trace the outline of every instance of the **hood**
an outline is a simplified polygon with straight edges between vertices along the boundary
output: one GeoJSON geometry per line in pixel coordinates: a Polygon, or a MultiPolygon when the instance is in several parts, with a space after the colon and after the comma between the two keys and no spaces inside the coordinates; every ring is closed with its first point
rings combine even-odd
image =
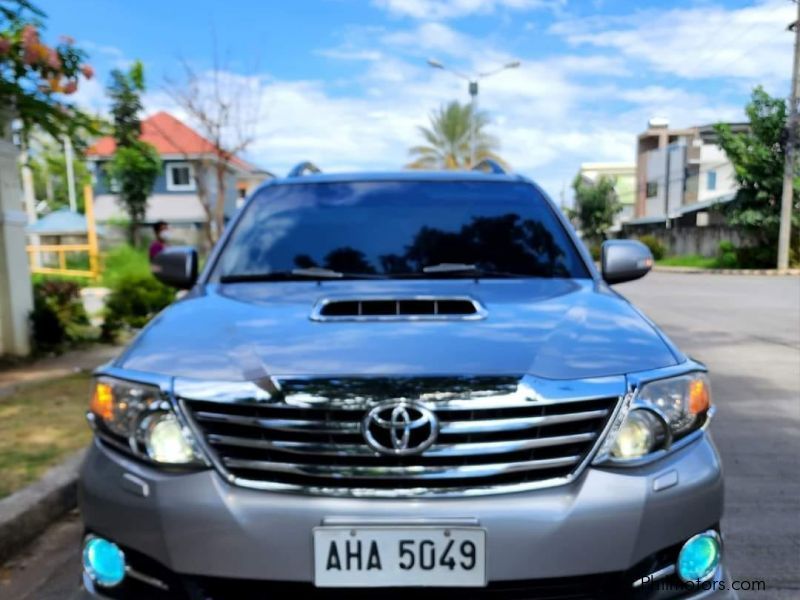
{"type": "Polygon", "coordinates": [[[234,381],[259,379],[268,376],[426,376],[531,375],[551,379],[574,379],[616,375],[670,366],[684,360],[647,319],[622,298],[602,284],[589,280],[533,279],[521,280],[473,280],[448,280],[245,283],[205,286],[165,310],[144,330],[114,365],[123,368],[182,377],[234,381]],[[339,297],[406,297],[415,295],[469,296],[480,302],[487,310],[485,319],[440,321],[342,321],[320,322],[309,319],[316,302],[339,297]]]}

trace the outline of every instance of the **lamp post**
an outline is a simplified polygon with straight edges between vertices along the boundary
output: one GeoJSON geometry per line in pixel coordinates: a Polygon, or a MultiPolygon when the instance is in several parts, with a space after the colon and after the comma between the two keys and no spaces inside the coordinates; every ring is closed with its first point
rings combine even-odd
{"type": "Polygon", "coordinates": [[[470,167],[474,166],[476,157],[476,121],[478,106],[479,81],[486,78],[506,70],[517,68],[520,66],[520,61],[512,61],[492,70],[484,72],[480,72],[472,76],[466,74],[460,71],[449,68],[439,61],[430,57],[427,61],[428,65],[434,68],[447,71],[468,82],[468,92],[470,96],[471,117],[470,124],[470,167]]]}

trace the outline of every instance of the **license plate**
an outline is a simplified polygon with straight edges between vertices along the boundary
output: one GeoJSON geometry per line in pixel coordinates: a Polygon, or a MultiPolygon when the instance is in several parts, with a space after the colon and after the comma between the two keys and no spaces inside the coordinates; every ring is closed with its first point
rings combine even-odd
{"type": "Polygon", "coordinates": [[[403,586],[480,587],[486,585],[485,530],[475,527],[337,526],[315,528],[313,532],[315,567],[315,585],[319,587],[398,587],[403,586]]]}

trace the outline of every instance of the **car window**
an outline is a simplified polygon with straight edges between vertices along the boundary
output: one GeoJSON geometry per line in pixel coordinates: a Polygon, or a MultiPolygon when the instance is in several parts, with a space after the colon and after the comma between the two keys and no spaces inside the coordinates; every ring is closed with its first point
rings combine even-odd
{"type": "Polygon", "coordinates": [[[391,276],[407,276],[422,272],[425,267],[447,263],[474,264],[479,270],[539,277],[586,278],[589,274],[572,240],[548,203],[534,187],[526,183],[456,181],[450,182],[360,182],[314,183],[268,186],[261,190],[247,206],[222,252],[214,273],[215,277],[245,274],[264,274],[317,267],[355,274],[391,276]]]}

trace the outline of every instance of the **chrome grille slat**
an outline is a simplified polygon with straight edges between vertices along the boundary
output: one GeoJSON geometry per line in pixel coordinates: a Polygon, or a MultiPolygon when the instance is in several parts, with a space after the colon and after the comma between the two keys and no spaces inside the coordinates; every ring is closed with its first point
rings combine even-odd
{"type": "MultiPolygon", "coordinates": [[[[464,457],[488,454],[501,454],[546,447],[587,442],[595,439],[598,435],[594,432],[570,435],[536,438],[528,440],[439,444],[435,444],[425,452],[426,456],[464,457]]],[[[330,444],[326,443],[252,439],[226,435],[210,434],[207,439],[214,446],[224,445],[291,453],[324,456],[353,456],[374,457],[380,455],[364,444],[330,444]]]]}
{"type": "Polygon", "coordinates": [[[384,496],[439,494],[458,489],[482,494],[494,489],[522,489],[567,483],[580,473],[620,405],[620,397],[608,394],[611,384],[559,384],[540,394],[533,380],[515,388],[503,378],[376,379],[280,380],[273,396],[256,398],[251,391],[239,397],[206,395],[196,399],[179,395],[179,402],[219,469],[234,484],[263,489],[295,491],[327,495],[384,496]],[[438,438],[420,454],[393,455],[380,453],[363,438],[362,422],[371,409],[387,400],[404,399],[423,406],[438,416],[438,438]]]}
{"type": "Polygon", "coordinates": [[[577,464],[581,457],[575,455],[551,459],[535,460],[507,463],[471,465],[458,467],[448,466],[381,466],[379,474],[374,467],[313,465],[224,458],[224,464],[229,467],[242,469],[327,477],[334,479],[391,479],[401,477],[408,477],[421,480],[430,479],[448,479],[468,477],[487,477],[517,472],[558,468],[577,464]]]}
{"type": "Polygon", "coordinates": [[[598,410],[575,413],[570,413],[557,415],[499,419],[492,419],[469,421],[442,421],[439,431],[443,434],[458,433],[469,434],[508,431],[515,431],[523,429],[601,418],[609,414],[607,409],[598,410]]]}
{"type": "Polygon", "coordinates": [[[361,430],[358,422],[346,422],[288,419],[263,418],[215,413],[199,412],[194,415],[198,421],[215,421],[282,431],[308,430],[317,433],[357,433],[361,430]]]}

